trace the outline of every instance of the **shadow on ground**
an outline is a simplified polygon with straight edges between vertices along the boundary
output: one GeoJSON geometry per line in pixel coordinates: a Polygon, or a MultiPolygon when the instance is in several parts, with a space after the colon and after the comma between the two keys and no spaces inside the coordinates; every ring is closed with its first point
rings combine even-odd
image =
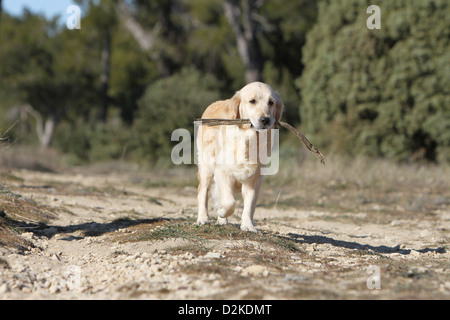
{"type": "MultiPolygon", "coordinates": [[[[44,236],[50,239],[56,235],[67,234],[67,237],[60,237],[59,240],[71,241],[76,240],[80,240],[86,237],[100,236],[108,232],[112,232],[123,229],[143,224],[154,225],[152,224],[163,223],[180,219],[162,218],[142,219],[135,219],[125,218],[117,219],[113,221],[105,223],[89,222],[73,225],[63,226],[48,225],[44,223],[28,223],[15,221],[16,227],[33,233],[38,236],[44,236]],[[78,232],[77,235],[71,235],[76,232],[78,232]]],[[[337,240],[323,235],[305,235],[293,233],[289,233],[285,236],[276,235],[297,244],[330,244],[336,247],[365,251],[383,254],[396,253],[405,255],[410,254],[412,250],[422,253],[432,252],[435,253],[445,253],[446,251],[444,247],[417,249],[403,249],[398,245],[393,247],[384,245],[376,246],[350,241],[337,240]]],[[[222,226],[216,226],[219,228],[222,226]]]]}
{"type": "Polygon", "coordinates": [[[21,229],[33,233],[37,236],[44,236],[50,239],[51,238],[58,234],[68,234],[67,238],[66,236],[58,239],[69,241],[82,239],[85,237],[100,236],[108,232],[112,232],[141,224],[153,224],[168,221],[172,219],[165,218],[137,219],[121,218],[123,219],[117,219],[113,221],[105,223],[89,222],[73,225],[66,226],[48,225],[44,223],[34,223],[16,222],[16,226],[21,229]],[[78,232],[79,236],[70,235],[70,233],[78,232]]]}
{"type": "Polygon", "coordinates": [[[412,250],[422,253],[432,252],[437,253],[444,253],[446,252],[445,248],[441,247],[433,248],[417,249],[402,249],[399,245],[392,247],[382,245],[380,246],[374,246],[366,244],[362,244],[355,242],[339,240],[334,239],[326,236],[316,235],[301,235],[293,233],[288,233],[287,236],[292,239],[294,239],[297,243],[318,244],[330,244],[337,247],[366,251],[371,251],[377,253],[382,253],[386,254],[389,253],[410,254],[412,250]]]}

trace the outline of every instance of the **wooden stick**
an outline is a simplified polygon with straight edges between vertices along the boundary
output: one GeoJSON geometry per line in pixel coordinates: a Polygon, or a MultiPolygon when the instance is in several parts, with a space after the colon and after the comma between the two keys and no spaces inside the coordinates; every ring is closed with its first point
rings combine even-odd
{"type": "Polygon", "coordinates": [[[195,119],[197,120],[193,122],[196,124],[201,125],[213,126],[222,125],[236,125],[251,124],[250,120],[248,119],[195,119]]]}
{"type": "MultiPolygon", "coordinates": [[[[289,124],[285,122],[279,121],[275,121],[276,124],[283,127],[287,129],[296,135],[303,142],[310,152],[311,152],[320,160],[322,164],[325,164],[324,156],[304,135],[295,128],[289,124]]],[[[250,119],[196,119],[193,124],[202,125],[212,126],[223,125],[236,125],[251,124],[250,119]]]]}
{"type": "Polygon", "coordinates": [[[289,124],[285,122],[280,121],[276,121],[276,123],[282,126],[290,131],[300,138],[307,148],[320,160],[323,165],[325,165],[325,162],[323,154],[300,132],[295,128],[289,124]]]}

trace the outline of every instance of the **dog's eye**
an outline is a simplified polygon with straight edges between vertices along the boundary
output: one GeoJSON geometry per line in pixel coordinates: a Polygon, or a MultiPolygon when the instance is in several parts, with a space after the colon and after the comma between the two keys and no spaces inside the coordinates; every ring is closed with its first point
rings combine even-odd
{"type": "Polygon", "coordinates": [[[269,104],[270,106],[274,105],[274,101],[273,100],[269,100],[269,104]]]}
{"type": "Polygon", "coordinates": [[[257,100],[253,99],[249,101],[251,104],[255,104],[257,102],[255,101],[257,100]]]}

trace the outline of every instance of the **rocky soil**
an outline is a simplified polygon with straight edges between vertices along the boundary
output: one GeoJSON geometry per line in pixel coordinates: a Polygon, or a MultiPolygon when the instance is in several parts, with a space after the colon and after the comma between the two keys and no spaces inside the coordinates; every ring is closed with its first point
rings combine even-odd
{"type": "MultiPolygon", "coordinates": [[[[255,220],[259,234],[247,233],[239,230],[240,207],[228,226],[211,225],[194,227],[196,211],[196,188],[193,184],[167,185],[151,176],[74,173],[47,173],[22,170],[15,170],[3,175],[2,182],[5,190],[30,201],[50,218],[43,222],[3,207],[3,214],[17,222],[15,229],[25,241],[19,246],[0,245],[0,299],[371,299],[450,299],[450,270],[448,240],[450,225],[449,198],[444,194],[431,199],[435,207],[420,206],[420,210],[379,210],[385,204],[372,201],[362,210],[342,210],[325,206],[307,209],[287,200],[302,196],[302,191],[295,188],[282,190],[263,189],[255,220]]],[[[357,204],[366,204],[367,194],[353,197],[357,204]]]]}

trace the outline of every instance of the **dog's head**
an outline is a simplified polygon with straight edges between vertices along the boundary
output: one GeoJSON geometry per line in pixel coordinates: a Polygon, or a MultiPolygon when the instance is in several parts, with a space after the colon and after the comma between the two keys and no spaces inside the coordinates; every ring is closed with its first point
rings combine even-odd
{"type": "Polygon", "coordinates": [[[267,84],[259,82],[253,82],[244,87],[233,96],[232,101],[236,109],[237,118],[246,119],[250,119],[252,126],[258,131],[264,130],[272,128],[275,120],[280,120],[284,107],[282,100],[276,92],[267,84]]]}

